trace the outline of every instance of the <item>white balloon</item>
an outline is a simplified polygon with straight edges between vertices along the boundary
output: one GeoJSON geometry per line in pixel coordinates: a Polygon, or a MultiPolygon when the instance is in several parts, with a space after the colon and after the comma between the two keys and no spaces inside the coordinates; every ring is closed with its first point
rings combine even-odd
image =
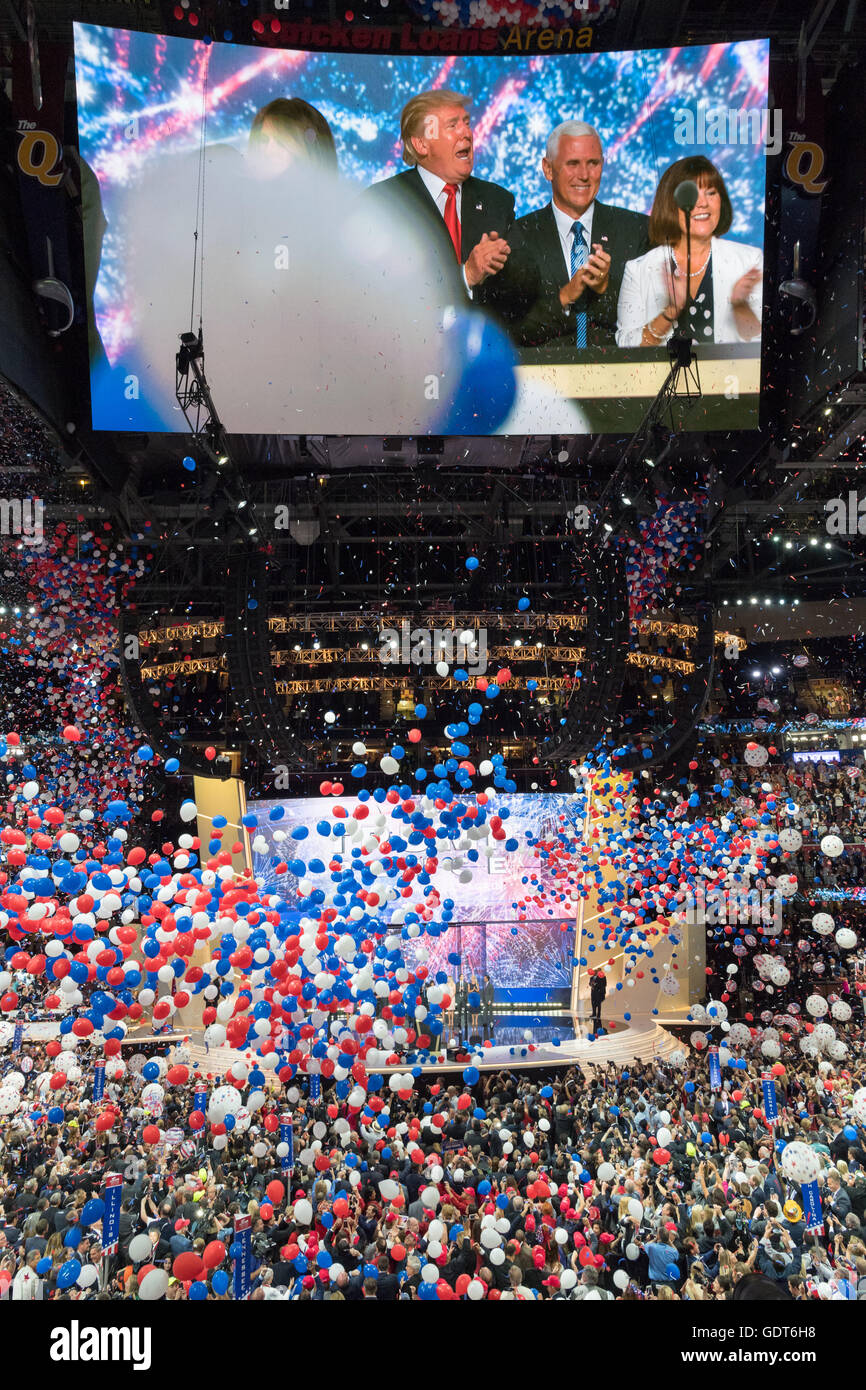
{"type": "Polygon", "coordinates": [[[780,1161],[784,1176],[790,1180],[801,1184],[810,1182],[816,1179],[820,1171],[820,1161],[815,1151],[806,1144],[796,1141],[787,1144],[782,1151],[780,1161]]]}
{"type": "Polygon", "coordinates": [[[139,1233],[133,1237],[129,1243],[128,1250],[129,1256],[133,1263],[146,1263],[151,1259],[153,1248],[150,1238],[147,1234],[139,1233]]]}
{"type": "Polygon", "coordinates": [[[294,1220],[300,1225],[307,1226],[312,1223],[313,1215],[313,1210],[312,1205],[308,1199],[303,1198],[295,1202],[293,1210],[294,1220]]]}
{"type": "Polygon", "coordinates": [[[168,1274],[162,1269],[153,1269],[146,1274],[139,1288],[139,1298],[144,1301],[155,1301],[163,1297],[167,1291],[168,1285],[168,1274]]]}

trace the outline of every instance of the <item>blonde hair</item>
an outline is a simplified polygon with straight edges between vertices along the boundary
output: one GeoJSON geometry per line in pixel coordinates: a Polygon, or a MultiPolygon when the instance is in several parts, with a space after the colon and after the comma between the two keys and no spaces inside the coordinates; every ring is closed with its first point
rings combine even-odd
{"type": "Polygon", "coordinates": [[[458,107],[465,110],[469,105],[469,99],[449,89],[423,91],[412,98],[404,107],[401,113],[400,133],[403,144],[403,162],[411,166],[418,165],[418,159],[411,138],[423,136],[427,118],[434,112],[450,107],[458,107]]]}
{"type": "Polygon", "coordinates": [[[696,1232],[702,1228],[707,1215],[706,1208],[702,1205],[695,1205],[691,1212],[690,1224],[692,1231],[696,1232]]]}

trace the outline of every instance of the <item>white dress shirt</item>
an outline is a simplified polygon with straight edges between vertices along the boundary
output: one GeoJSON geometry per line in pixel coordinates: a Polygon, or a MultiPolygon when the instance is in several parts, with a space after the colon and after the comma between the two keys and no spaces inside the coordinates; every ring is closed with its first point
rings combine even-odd
{"type": "Polygon", "coordinates": [[[578,220],[583,227],[587,261],[591,252],[591,238],[594,207],[594,201],[578,219],[560,209],[553,200],[551,205],[559,236],[568,280],[572,277],[571,264],[571,257],[574,238],[573,225],[578,220]]]}
{"type": "MultiPolygon", "coordinates": [[[[447,200],[446,185],[445,181],[430,171],[425,169],[420,164],[415,166],[425,187],[435,203],[444,221],[447,200]]],[[[457,217],[461,230],[461,255],[462,253],[462,185],[457,183],[455,202],[457,217]]],[[[472,291],[468,284],[466,276],[465,265],[461,263],[461,274],[467,292],[472,299],[472,291]]]]}

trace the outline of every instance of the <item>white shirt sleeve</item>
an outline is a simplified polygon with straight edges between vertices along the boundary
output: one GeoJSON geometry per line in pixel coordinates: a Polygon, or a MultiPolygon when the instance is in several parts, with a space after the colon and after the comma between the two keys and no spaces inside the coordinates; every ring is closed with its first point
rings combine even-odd
{"type": "MultiPolygon", "coordinates": [[[[625,263],[618,305],[616,342],[619,347],[641,347],[644,326],[658,314],[667,302],[663,279],[659,270],[657,291],[653,295],[653,267],[647,264],[647,257],[625,263]]],[[[672,325],[660,343],[672,335],[674,325],[672,325]]]]}

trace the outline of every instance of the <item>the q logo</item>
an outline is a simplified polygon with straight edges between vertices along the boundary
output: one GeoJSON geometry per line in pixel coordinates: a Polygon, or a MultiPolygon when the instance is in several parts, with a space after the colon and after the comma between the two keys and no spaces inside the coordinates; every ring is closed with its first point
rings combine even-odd
{"type": "Polygon", "coordinates": [[[823,171],[825,159],[824,151],[821,146],[813,142],[802,141],[793,145],[786,159],[785,166],[785,174],[790,181],[810,194],[820,194],[827,186],[826,181],[818,182],[823,171]]]}
{"type": "Polygon", "coordinates": [[[54,135],[47,131],[31,130],[22,133],[18,151],[18,166],[25,175],[36,178],[43,186],[52,187],[60,183],[63,176],[62,171],[55,173],[50,172],[56,165],[61,154],[60,146],[54,135]]]}

